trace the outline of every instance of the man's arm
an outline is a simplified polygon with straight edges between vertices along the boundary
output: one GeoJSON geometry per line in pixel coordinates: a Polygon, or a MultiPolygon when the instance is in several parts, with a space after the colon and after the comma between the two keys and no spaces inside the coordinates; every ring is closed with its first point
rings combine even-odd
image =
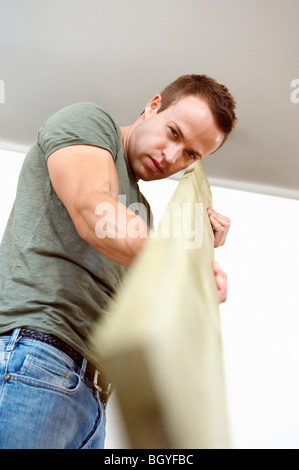
{"type": "MultiPolygon", "coordinates": [[[[150,233],[150,229],[144,220],[118,201],[119,188],[117,174],[111,154],[106,150],[92,146],[76,145],[59,149],[48,157],[48,166],[50,178],[55,191],[67,210],[80,236],[106,257],[119,264],[129,266],[140,251],[150,233]],[[96,228],[100,218],[97,214],[97,208],[108,204],[112,209],[112,216],[109,222],[111,226],[106,228],[105,233],[112,232],[116,235],[111,238],[107,236],[102,237],[97,234],[96,228]],[[142,237],[131,236],[131,225],[137,226],[139,224],[138,233],[145,235],[142,237]],[[126,221],[119,226],[119,221],[126,221]]],[[[226,279],[221,270],[213,265],[217,286],[220,303],[226,299],[226,279]]]]}
{"type": "Polygon", "coordinates": [[[48,166],[50,178],[55,191],[67,210],[80,236],[106,257],[119,264],[129,266],[142,248],[149,234],[150,230],[145,221],[118,201],[119,186],[117,174],[112,155],[106,150],[94,146],[76,145],[59,149],[48,157],[48,166]],[[107,232],[114,233],[114,237],[100,236],[96,232],[96,226],[100,218],[96,213],[99,206],[104,207],[111,207],[110,216],[105,218],[106,223],[111,226],[107,228],[107,232]],[[140,228],[138,232],[144,236],[133,237],[127,228],[138,223],[140,228]],[[121,221],[120,226],[117,224],[121,221]]]}

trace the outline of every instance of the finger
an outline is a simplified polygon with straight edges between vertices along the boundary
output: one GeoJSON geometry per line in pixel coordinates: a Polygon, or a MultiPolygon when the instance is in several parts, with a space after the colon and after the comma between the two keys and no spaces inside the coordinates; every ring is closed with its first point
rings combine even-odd
{"type": "Polygon", "coordinates": [[[214,271],[215,276],[220,275],[225,281],[227,278],[227,276],[225,272],[221,267],[217,261],[213,260],[212,262],[212,266],[214,271]]]}
{"type": "Polygon", "coordinates": [[[211,222],[213,226],[215,229],[216,230],[223,230],[224,228],[224,227],[221,223],[218,218],[213,215],[215,214],[211,214],[210,217],[211,222]]]}
{"type": "Polygon", "coordinates": [[[230,224],[230,219],[226,218],[226,217],[219,214],[209,207],[208,212],[210,220],[214,233],[214,248],[224,245],[229,230],[230,224]]]}
{"type": "Polygon", "coordinates": [[[219,224],[229,228],[230,224],[230,219],[223,215],[217,212],[213,209],[212,208],[208,208],[208,212],[210,216],[214,216],[213,217],[219,224]]]}
{"type": "Polygon", "coordinates": [[[226,239],[227,233],[227,232],[223,226],[213,219],[212,218],[211,223],[213,228],[214,234],[214,248],[224,245],[226,239]]]}
{"type": "Polygon", "coordinates": [[[225,289],[225,281],[221,274],[217,274],[215,278],[217,286],[219,291],[224,291],[225,289]]]}
{"type": "Polygon", "coordinates": [[[224,272],[217,261],[213,260],[212,262],[212,266],[214,271],[215,279],[218,295],[219,304],[220,303],[224,303],[227,299],[227,286],[228,286],[226,273],[224,272]]]}
{"type": "Polygon", "coordinates": [[[212,265],[215,275],[219,273],[221,269],[221,268],[218,262],[214,260],[212,261],[212,265]]]}
{"type": "Polygon", "coordinates": [[[220,303],[222,303],[226,301],[227,297],[227,279],[222,276],[222,274],[217,274],[215,278],[218,292],[218,299],[220,303]]]}
{"type": "Polygon", "coordinates": [[[207,210],[209,213],[214,215],[217,219],[222,220],[226,223],[226,222],[230,222],[230,219],[222,214],[219,213],[212,208],[210,207],[208,207],[207,210]]]}

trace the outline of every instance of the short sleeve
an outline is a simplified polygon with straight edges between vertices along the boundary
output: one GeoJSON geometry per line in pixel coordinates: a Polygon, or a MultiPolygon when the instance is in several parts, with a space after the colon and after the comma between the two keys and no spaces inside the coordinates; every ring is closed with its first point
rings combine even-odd
{"type": "Polygon", "coordinates": [[[100,107],[93,103],[78,103],[64,108],[56,113],[45,122],[38,133],[37,141],[44,153],[46,159],[54,152],[59,149],[67,146],[76,145],[89,145],[103,148],[107,150],[111,153],[115,161],[119,147],[119,139],[120,131],[118,126],[110,115],[100,107]]]}

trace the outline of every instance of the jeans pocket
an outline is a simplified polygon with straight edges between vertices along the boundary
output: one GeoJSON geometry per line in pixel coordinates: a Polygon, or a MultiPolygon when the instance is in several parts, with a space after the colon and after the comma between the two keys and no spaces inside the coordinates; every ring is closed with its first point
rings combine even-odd
{"type": "Polygon", "coordinates": [[[81,383],[81,378],[75,371],[70,368],[51,364],[49,365],[45,362],[38,359],[32,355],[28,354],[25,359],[21,368],[17,373],[11,375],[11,380],[18,381],[28,384],[34,385],[42,388],[55,390],[67,394],[72,394],[77,391],[81,383]]]}

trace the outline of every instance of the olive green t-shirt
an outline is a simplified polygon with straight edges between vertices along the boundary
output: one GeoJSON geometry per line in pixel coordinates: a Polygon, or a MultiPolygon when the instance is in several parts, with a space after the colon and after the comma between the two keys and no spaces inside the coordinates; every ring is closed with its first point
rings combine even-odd
{"type": "Polygon", "coordinates": [[[145,203],[149,216],[150,212],[148,204],[140,192],[123,147],[120,129],[112,117],[97,105],[92,103],[80,103],[66,107],[53,115],[39,130],[37,140],[26,155],[19,178],[16,197],[0,248],[0,334],[18,327],[25,327],[56,335],[94,363],[94,359],[88,349],[88,340],[95,324],[107,310],[107,305],[118,287],[127,268],[114,263],[102,255],[79,236],[66,209],[56,194],[50,180],[47,165],[47,158],[55,151],[63,147],[73,145],[90,145],[103,148],[109,151],[113,157],[119,180],[119,193],[127,206],[137,202],[145,203]]]}

